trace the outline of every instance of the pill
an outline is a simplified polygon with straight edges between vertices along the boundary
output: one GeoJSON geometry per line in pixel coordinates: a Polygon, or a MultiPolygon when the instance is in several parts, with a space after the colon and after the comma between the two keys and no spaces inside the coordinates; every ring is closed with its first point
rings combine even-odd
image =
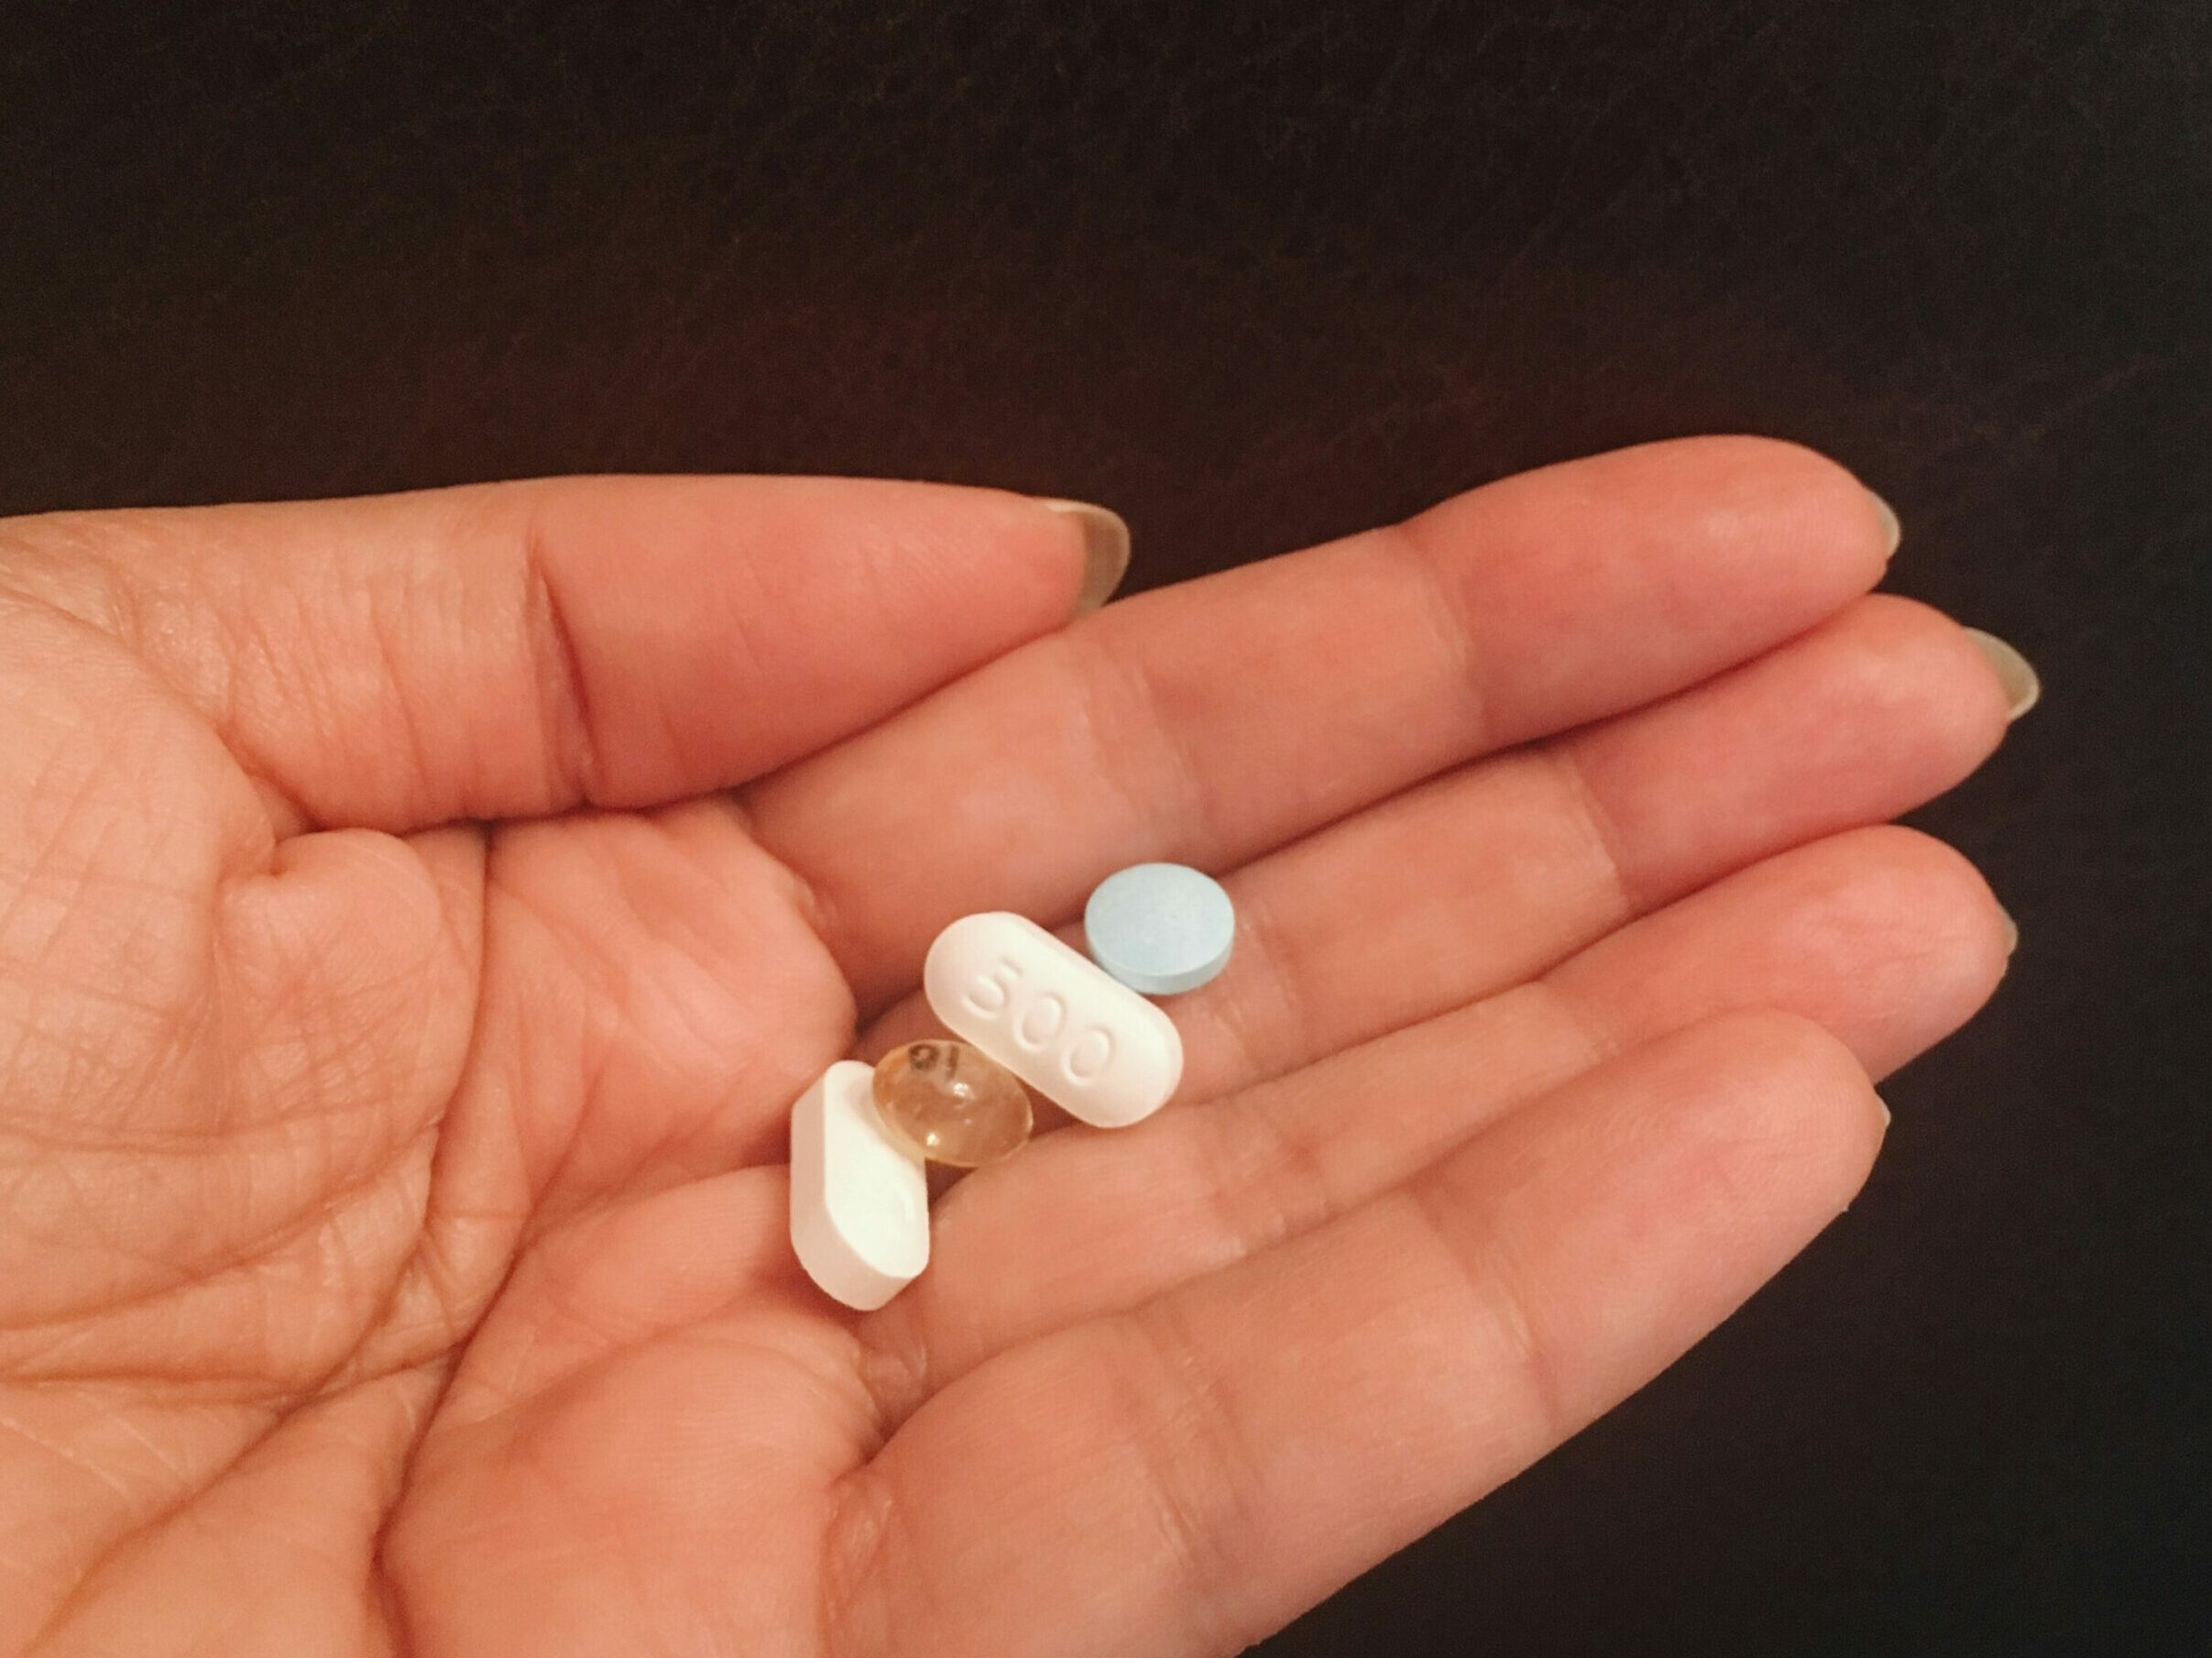
{"type": "Polygon", "coordinates": [[[1190,992],[1211,980],[1226,967],[1235,938],[1235,913],[1228,895],[1219,883],[1201,872],[1178,863],[1154,862],[1133,865],[1107,877],[1090,895],[1084,914],[1085,939],[1093,960],[1115,979],[1147,996],[1190,992]]]}
{"type": "Polygon", "coordinates": [[[794,1248],[803,1267],[822,1290],[847,1306],[865,1312],[882,1306],[921,1272],[927,1263],[930,1237],[924,1159],[883,1125],[872,1101],[873,1069],[848,1060],[833,1064],[794,1105],[791,1121],[790,1230],[794,1248]]]}
{"type": "Polygon", "coordinates": [[[957,1168],[974,1169],[1004,1159],[1026,1143],[1032,1133],[1033,1113],[1028,1092],[1014,1075],[969,1043],[949,1040],[912,1042],[885,1055],[872,1073],[872,1098],[884,1125],[928,1160],[957,1168]]]}
{"type": "Polygon", "coordinates": [[[1103,1127],[1126,1126],[1149,1115],[1170,1097],[1180,1077],[1183,1055],[1179,1034],[1166,1015],[1036,924],[1009,912],[986,912],[955,920],[935,939],[925,961],[924,989],[932,1009],[947,1027],[1081,1121],[1103,1127]]]}

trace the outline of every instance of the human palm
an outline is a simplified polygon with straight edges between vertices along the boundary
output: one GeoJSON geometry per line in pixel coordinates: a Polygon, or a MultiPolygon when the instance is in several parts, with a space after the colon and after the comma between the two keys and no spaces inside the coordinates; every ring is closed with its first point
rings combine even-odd
{"type": "Polygon", "coordinates": [[[1493,1487],[1635,1388],[1740,1301],[1845,1204],[1883,1134],[1876,1078],[1966,1018],[2002,972],[2008,924],[1963,860],[1884,821],[1964,776],[1998,740],[2007,698],[1959,628],[1905,600],[1867,598],[1891,544],[1881,510],[1842,471],[1785,445],[1705,439],[1607,456],[1491,486],[1398,527],[1127,601],[1073,621],[1093,521],[996,492],[827,480],[564,479],[338,503],[45,517],[0,525],[0,1653],[173,1653],[1165,1654],[1232,1652],[1493,1487]],[[848,1313],[807,1283],[786,1243],[783,1115],[828,1061],[914,1031],[919,957],[946,920],[989,907],[1064,923],[1101,875],[1148,857],[1213,869],[1238,899],[1243,937],[1227,974],[1171,1005],[1188,1053],[1177,1102],[1132,1131],[1061,1128],[939,1199],[929,1272],[879,1313],[848,1313]]]}

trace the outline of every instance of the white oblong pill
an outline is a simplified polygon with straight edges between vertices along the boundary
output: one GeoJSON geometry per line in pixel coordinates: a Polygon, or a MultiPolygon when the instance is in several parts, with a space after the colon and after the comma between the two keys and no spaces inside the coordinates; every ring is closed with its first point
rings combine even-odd
{"type": "Polygon", "coordinates": [[[810,1277],[832,1298],[858,1311],[881,1307],[922,1271],[927,1263],[930,1235],[924,1160],[886,1130],[872,1102],[872,1067],[848,1060],[833,1064],[794,1105],[791,1123],[790,1232],[794,1252],[810,1277]]]}
{"type": "Polygon", "coordinates": [[[1080,1120],[1101,1127],[1127,1126],[1147,1116],[1167,1100],[1179,1082],[1184,1057],[1178,1031],[1166,1014],[1034,922],[1010,912],[988,912],[963,917],[948,926],[933,943],[925,959],[924,986],[928,1002],[942,1023],[1080,1120]]]}

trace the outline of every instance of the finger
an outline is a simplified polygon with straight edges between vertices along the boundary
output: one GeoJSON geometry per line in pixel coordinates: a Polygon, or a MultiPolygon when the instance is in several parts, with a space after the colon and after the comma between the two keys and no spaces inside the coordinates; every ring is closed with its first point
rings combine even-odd
{"type": "Polygon", "coordinates": [[[1614,1055],[1722,1014],[1771,1007],[1822,1025],[1879,1076],[1948,1036],[1986,1003],[2003,972],[2010,927],[1978,874],[1952,849],[1911,830],[1880,828],[1847,834],[1767,861],[1612,935],[1538,981],[1344,1052],[1298,1073],[1114,1136],[1079,1129],[1048,1136],[1014,1161],[970,1178],[943,1200],[934,1221],[931,1269],[861,1329],[882,1394],[895,1410],[922,1399],[1012,1345],[1088,1318],[1132,1308],[1176,1285],[1305,1233],[1410,1178],[1508,1114],[1614,1055]],[[1038,1247],[1039,1238],[1082,1238],[1081,1249],[1038,1247]]]}
{"type": "Polygon", "coordinates": [[[1873,584],[1889,544],[1873,498],[1834,465],[1789,445],[1744,438],[1655,445],[1515,478],[1451,500],[1408,523],[1137,598],[981,671],[870,732],[767,781],[749,796],[765,842],[811,879],[831,941],[866,1005],[909,986],[930,936],[955,915],[1001,906],[1057,922],[1106,871],[1149,857],[1222,869],[1480,752],[1627,708],[1715,673],[1814,624],[1873,584]]]}
{"type": "Polygon", "coordinates": [[[990,657],[1066,621],[1092,563],[1113,564],[1116,519],[997,492],[928,485],[816,478],[578,478],[453,489],[358,500],[49,516],[0,526],[0,576],[121,635],[199,707],[295,824],[406,829],[454,818],[550,813],[581,802],[623,807],[653,804],[741,782],[872,721],[990,657]]]}
{"type": "Polygon", "coordinates": [[[1768,1013],[1719,1018],[1626,1057],[1507,1121],[1433,1171],[1314,1233],[1121,1316],[1087,1324],[1005,1355],[925,1405],[853,1481],[828,1604],[847,1608],[840,1651],[1214,1653],[1238,1650],[1524,1467],[1644,1382],[1735,1308],[1841,1210],[1868,1171],[1887,1115],[1851,1054],[1814,1025],[1768,1013]]]}
{"type": "MultiPolygon", "coordinates": [[[[1259,1081],[1531,977],[1620,924],[1764,856],[1830,833],[1894,818],[1957,783],[1987,756],[2005,729],[2005,697],[1984,656],[1955,622],[1912,602],[1880,595],[1859,601],[1814,631],[1712,682],[1594,728],[1474,764],[1320,832],[1225,877],[1241,921],[1230,972],[1169,1004],[1186,1049],[1178,1103],[1194,1103],[1259,1081]]],[[[917,994],[885,1016],[864,1047],[872,1053],[934,1032],[934,1017],[917,994]]]]}

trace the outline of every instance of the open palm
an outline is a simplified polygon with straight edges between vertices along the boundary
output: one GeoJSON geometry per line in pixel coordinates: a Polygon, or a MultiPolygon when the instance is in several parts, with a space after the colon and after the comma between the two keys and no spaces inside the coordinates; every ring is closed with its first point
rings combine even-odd
{"type": "Polygon", "coordinates": [[[1844,471],[1787,445],[1703,439],[1604,456],[1493,485],[1399,526],[1070,618],[1097,521],[998,492],[836,480],[578,478],[325,504],[56,516],[0,525],[0,1652],[60,1654],[1216,1654],[1240,1648],[1506,1477],[1634,1389],[1739,1302],[1842,1208],[1866,1174],[1887,1119],[1869,1084],[1970,1016],[2003,971],[2008,924],[1963,860],[1885,821],[1964,776],[1998,741],[2007,697],[1968,636],[1930,609],[1867,593],[1891,550],[1884,512],[1844,471]],[[947,920],[989,907],[1064,924],[1103,873],[1160,857],[1221,874],[1243,929],[1229,972],[1171,1006],[1189,1056],[1177,1103],[1129,1132],[1061,1128],[940,1200],[930,1271],[881,1312],[849,1314],[805,1281],[785,1241],[784,1114],[828,1061],[914,1030],[920,956],[947,920]]]}

